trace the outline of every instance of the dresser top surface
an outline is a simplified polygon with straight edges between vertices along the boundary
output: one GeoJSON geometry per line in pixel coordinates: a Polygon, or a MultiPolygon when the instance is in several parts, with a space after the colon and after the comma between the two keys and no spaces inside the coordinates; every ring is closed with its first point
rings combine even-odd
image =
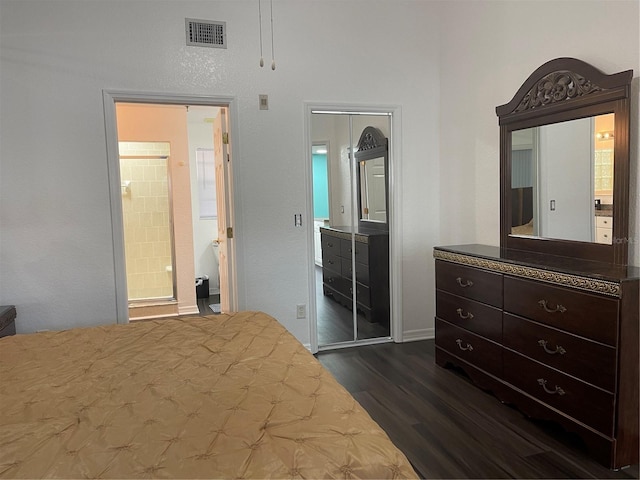
{"type": "Polygon", "coordinates": [[[369,229],[356,225],[354,226],[324,226],[320,227],[320,231],[321,230],[332,232],[343,233],[359,235],[374,236],[387,236],[389,235],[388,231],[384,231],[373,229],[369,229]]]}
{"type": "Polygon", "coordinates": [[[464,245],[436,246],[434,250],[479,258],[487,260],[534,268],[567,274],[593,278],[610,281],[619,282],[631,280],[636,280],[640,278],[640,268],[633,266],[623,266],[591,261],[582,260],[574,258],[535,253],[516,250],[502,249],[500,247],[480,244],[468,244],[464,245]]]}

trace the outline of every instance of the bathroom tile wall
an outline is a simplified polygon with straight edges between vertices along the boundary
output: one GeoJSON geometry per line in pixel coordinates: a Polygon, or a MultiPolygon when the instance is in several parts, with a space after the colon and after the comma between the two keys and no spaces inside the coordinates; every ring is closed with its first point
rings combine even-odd
{"type": "Polygon", "coordinates": [[[121,160],[120,164],[121,180],[128,294],[129,300],[163,298],[174,297],[173,288],[172,247],[170,221],[170,209],[168,189],[168,170],[167,166],[170,149],[169,142],[119,142],[121,160]]]}

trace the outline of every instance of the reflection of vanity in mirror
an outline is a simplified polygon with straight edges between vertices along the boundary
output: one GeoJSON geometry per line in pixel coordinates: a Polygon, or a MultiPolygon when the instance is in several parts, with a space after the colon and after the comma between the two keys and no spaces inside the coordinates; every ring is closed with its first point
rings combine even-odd
{"type": "Polygon", "coordinates": [[[615,114],[610,113],[553,124],[537,126],[511,132],[511,153],[512,223],[511,234],[610,244],[612,243],[614,128],[615,114]],[[566,188],[568,180],[572,188],[566,188]]]}
{"type": "Polygon", "coordinates": [[[533,72],[507,104],[496,107],[500,128],[500,246],[472,245],[441,246],[434,249],[436,276],[436,363],[441,366],[454,365],[464,370],[474,383],[531,417],[553,421],[577,435],[592,457],[613,469],[639,463],[639,312],[640,268],[627,265],[629,244],[630,98],[632,70],[608,75],[577,59],[561,58],[546,63],[533,72]]]}
{"type": "Polygon", "coordinates": [[[353,157],[356,164],[358,207],[358,218],[357,225],[320,227],[321,236],[323,275],[323,293],[347,308],[353,308],[354,290],[357,310],[371,322],[376,322],[389,327],[390,323],[389,260],[388,203],[388,140],[379,129],[369,126],[363,130],[353,157]],[[353,273],[355,267],[355,283],[353,273]]]}

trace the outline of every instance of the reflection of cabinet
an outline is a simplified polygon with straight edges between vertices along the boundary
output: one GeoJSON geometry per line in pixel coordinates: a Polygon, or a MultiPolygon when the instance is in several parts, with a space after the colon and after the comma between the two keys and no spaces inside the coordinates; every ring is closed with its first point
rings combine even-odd
{"type": "Polygon", "coordinates": [[[638,321],[640,269],[632,267],[598,267],[575,260],[559,257],[557,264],[550,264],[549,255],[517,254],[494,247],[469,245],[459,247],[437,247],[434,252],[436,262],[436,362],[440,365],[452,364],[464,369],[474,382],[491,391],[504,402],[513,404],[532,417],[556,421],[581,437],[592,456],[613,469],[638,462],[638,321]]]}
{"type": "Polygon", "coordinates": [[[595,239],[596,243],[608,244],[612,244],[613,226],[613,219],[611,216],[607,216],[595,215],[595,239]]]}
{"type": "Polygon", "coordinates": [[[356,307],[369,321],[389,325],[389,247],[388,232],[375,231],[346,227],[335,227],[329,228],[321,227],[322,260],[323,270],[323,289],[324,295],[333,297],[339,304],[352,309],[353,301],[353,273],[352,252],[355,262],[356,307]],[[352,232],[355,233],[355,252],[352,245],[352,232]]]}

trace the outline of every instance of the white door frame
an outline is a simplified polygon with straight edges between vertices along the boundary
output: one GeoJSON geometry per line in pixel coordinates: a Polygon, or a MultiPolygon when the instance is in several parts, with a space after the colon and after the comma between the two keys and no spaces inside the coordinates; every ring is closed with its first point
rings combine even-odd
{"type": "MultiPolygon", "coordinates": [[[[103,90],[103,103],[105,122],[105,132],[107,147],[107,157],[114,260],[114,268],[116,303],[116,321],[121,325],[129,322],[127,285],[125,259],[124,236],[121,191],[118,142],[116,118],[116,102],[151,104],[221,106],[227,107],[230,113],[231,131],[237,133],[237,101],[236,97],[217,96],[175,95],[163,93],[133,92],[125,91],[103,90]]],[[[233,293],[233,309],[238,310],[237,291],[236,258],[232,254],[229,263],[229,288],[233,293]]],[[[230,135],[230,140],[234,146],[233,151],[238,152],[235,135],[230,135]]],[[[237,237],[235,219],[234,220],[234,237],[237,237]]]]}
{"type": "MultiPolygon", "coordinates": [[[[390,114],[391,137],[389,141],[389,186],[391,193],[389,197],[390,223],[390,285],[391,307],[390,332],[394,342],[399,343],[403,342],[402,299],[402,226],[401,165],[401,108],[397,106],[384,106],[305,102],[304,107],[305,157],[305,169],[307,196],[307,218],[313,219],[313,211],[311,155],[312,144],[311,133],[311,116],[313,111],[321,111],[327,113],[379,113],[384,112],[390,114]]],[[[314,237],[313,222],[309,221],[307,225],[307,243],[310,247],[307,255],[309,295],[310,307],[309,312],[310,348],[312,353],[317,353],[319,349],[318,344],[315,269],[313,246],[314,237]]],[[[340,346],[331,346],[335,348],[381,343],[380,339],[346,342],[340,346]]]]}

